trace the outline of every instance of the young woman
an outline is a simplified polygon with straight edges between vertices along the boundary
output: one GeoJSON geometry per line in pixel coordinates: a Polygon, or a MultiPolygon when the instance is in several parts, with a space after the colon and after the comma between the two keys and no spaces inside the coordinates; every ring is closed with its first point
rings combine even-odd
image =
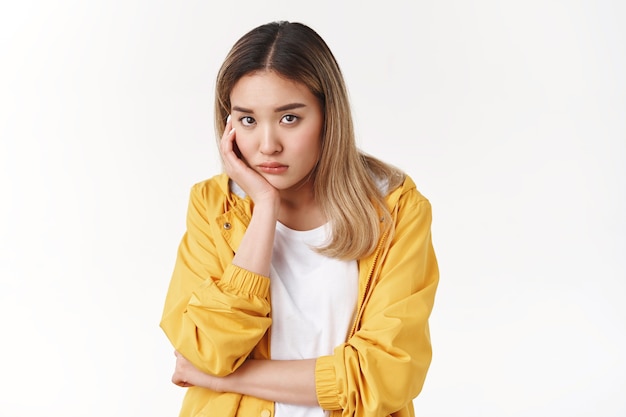
{"type": "Polygon", "coordinates": [[[438,268],[430,237],[431,209],[428,200],[419,193],[411,179],[398,170],[356,149],[350,107],[342,74],[328,46],[311,28],[298,23],[279,22],[262,25],[243,36],[232,48],[218,74],[216,87],[215,120],[224,173],[195,185],[191,191],[186,232],[181,242],[160,325],[175,348],[176,364],[172,382],[187,389],[180,416],[413,416],[412,401],[421,390],[432,357],[428,324],[438,281],[438,268]]]}

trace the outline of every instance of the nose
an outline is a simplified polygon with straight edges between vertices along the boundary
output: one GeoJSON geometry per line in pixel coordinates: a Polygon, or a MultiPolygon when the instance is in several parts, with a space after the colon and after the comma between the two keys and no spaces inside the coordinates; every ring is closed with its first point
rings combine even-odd
{"type": "Polygon", "coordinates": [[[261,134],[259,146],[259,150],[262,154],[266,155],[270,155],[278,153],[282,151],[282,146],[277,134],[271,126],[266,126],[263,130],[261,134]]]}

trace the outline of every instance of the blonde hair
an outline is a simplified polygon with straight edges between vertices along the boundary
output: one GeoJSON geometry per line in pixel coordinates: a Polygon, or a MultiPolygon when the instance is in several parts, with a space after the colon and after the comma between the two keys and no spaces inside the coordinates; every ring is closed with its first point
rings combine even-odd
{"type": "Polygon", "coordinates": [[[389,191],[400,185],[404,179],[404,172],[360,151],[356,146],[352,117],[346,86],[340,69],[332,53],[323,39],[309,27],[301,23],[273,22],[254,28],[237,41],[227,56],[217,76],[215,104],[215,122],[217,138],[221,137],[224,131],[227,117],[231,110],[230,94],[237,81],[243,76],[258,71],[273,71],[286,78],[305,85],[320,100],[324,113],[324,126],[321,141],[321,156],[312,174],[314,181],[314,197],[331,225],[333,232],[330,242],[317,250],[321,253],[338,259],[359,259],[373,252],[383,232],[392,230],[391,217],[385,203],[385,197],[377,184],[383,183],[389,191]]]}

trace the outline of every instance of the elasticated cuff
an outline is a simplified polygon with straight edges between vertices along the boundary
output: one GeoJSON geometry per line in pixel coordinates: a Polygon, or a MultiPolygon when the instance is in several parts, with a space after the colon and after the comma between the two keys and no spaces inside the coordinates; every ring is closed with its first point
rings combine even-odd
{"type": "Polygon", "coordinates": [[[337,391],[337,384],[335,370],[332,356],[321,356],[316,360],[315,375],[315,379],[317,398],[318,402],[323,409],[328,410],[336,410],[341,408],[337,391]]]}
{"type": "Polygon", "coordinates": [[[269,298],[270,278],[263,276],[232,264],[230,264],[226,269],[222,277],[218,282],[218,286],[229,287],[235,291],[263,298],[269,298]]]}

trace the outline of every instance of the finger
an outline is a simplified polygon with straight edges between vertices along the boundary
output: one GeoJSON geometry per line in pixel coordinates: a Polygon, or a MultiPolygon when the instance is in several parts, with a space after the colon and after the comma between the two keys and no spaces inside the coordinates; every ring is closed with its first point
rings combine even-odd
{"type": "Polygon", "coordinates": [[[229,134],[232,133],[233,129],[233,125],[231,116],[230,114],[227,118],[225,128],[224,126],[224,131],[221,140],[224,141],[229,134]]]}
{"type": "Polygon", "coordinates": [[[235,128],[231,128],[229,131],[225,132],[225,133],[221,141],[221,150],[224,155],[228,153],[233,152],[233,145],[235,138],[235,128]]]}
{"type": "Polygon", "coordinates": [[[189,387],[193,385],[180,378],[175,374],[174,374],[171,379],[172,383],[180,387],[189,387]]]}
{"type": "Polygon", "coordinates": [[[236,135],[234,127],[225,135],[221,143],[220,149],[221,155],[225,165],[229,166],[233,169],[240,170],[246,168],[244,163],[235,152],[235,143],[236,135]]]}
{"type": "Polygon", "coordinates": [[[235,138],[235,130],[232,124],[231,118],[229,114],[223,135],[220,141],[220,150],[223,155],[227,153],[232,150],[233,146],[232,145],[235,138]]]}

